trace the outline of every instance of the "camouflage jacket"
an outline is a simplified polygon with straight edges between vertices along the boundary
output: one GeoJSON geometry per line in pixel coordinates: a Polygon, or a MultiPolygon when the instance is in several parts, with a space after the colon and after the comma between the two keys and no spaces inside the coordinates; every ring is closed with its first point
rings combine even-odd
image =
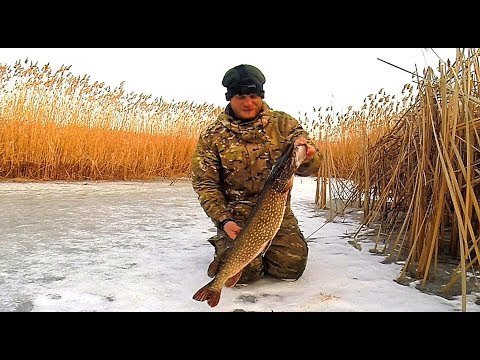
{"type": "MultiPolygon", "coordinates": [[[[229,218],[234,219],[241,226],[248,216],[256,202],[271,169],[289,143],[300,137],[305,137],[312,146],[316,146],[296,119],[281,111],[272,111],[264,101],[262,109],[255,120],[247,122],[240,122],[232,118],[228,111],[229,107],[211,124],[201,133],[194,153],[192,157],[192,186],[197,194],[201,206],[217,227],[221,221],[229,218]]],[[[298,168],[297,175],[306,176],[316,174],[320,165],[321,157],[318,149],[312,160],[298,168]]],[[[286,212],[290,211],[290,198],[289,196],[286,212]]]]}

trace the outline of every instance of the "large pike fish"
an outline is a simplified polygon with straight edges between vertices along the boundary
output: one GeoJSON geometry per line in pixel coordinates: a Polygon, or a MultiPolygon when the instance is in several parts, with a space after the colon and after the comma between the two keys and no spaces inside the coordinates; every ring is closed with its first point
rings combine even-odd
{"type": "Polygon", "coordinates": [[[256,204],[238,235],[219,260],[217,271],[214,279],[200,289],[193,295],[193,299],[200,301],[207,301],[210,307],[214,307],[219,303],[221,292],[224,286],[233,287],[239,279],[244,268],[260,254],[266,251],[281,225],[286,207],[287,199],[293,185],[294,173],[306,157],[306,145],[296,145],[292,143],[278,160],[269,175],[260,194],[256,204]]]}

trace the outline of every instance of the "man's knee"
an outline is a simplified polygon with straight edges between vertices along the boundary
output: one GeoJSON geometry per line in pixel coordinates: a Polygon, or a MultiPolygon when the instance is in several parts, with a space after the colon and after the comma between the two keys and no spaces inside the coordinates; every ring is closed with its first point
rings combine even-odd
{"type": "Polygon", "coordinates": [[[307,261],[307,256],[302,256],[290,255],[286,254],[285,256],[277,256],[269,258],[265,263],[265,273],[278,278],[287,279],[292,279],[296,280],[301,277],[306,267],[307,261]]]}
{"type": "Polygon", "coordinates": [[[229,241],[226,236],[218,234],[208,239],[209,243],[214,246],[215,250],[213,261],[209,265],[207,269],[207,275],[212,278],[216,276],[217,270],[218,272],[219,261],[221,257],[229,245],[229,241]]]}
{"type": "Polygon", "coordinates": [[[223,254],[226,249],[230,246],[231,242],[231,241],[226,234],[218,234],[208,239],[209,243],[214,246],[215,250],[215,257],[216,257],[223,254]]]}
{"type": "Polygon", "coordinates": [[[297,279],[301,277],[306,267],[308,256],[308,246],[299,229],[297,232],[284,235],[272,243],[272,244],[265,255],[265,272],[277,278],[290,279],[297,279]]]}
{"type": "Polygon", "coordinates": [[[242,274],[238,282],[236,283],[241,284],[245,284],[253,282],[259,279],[263,276],[264,272],[263,265],[263,260],[262,255],[258,256],[243,269],[242,274]]]}

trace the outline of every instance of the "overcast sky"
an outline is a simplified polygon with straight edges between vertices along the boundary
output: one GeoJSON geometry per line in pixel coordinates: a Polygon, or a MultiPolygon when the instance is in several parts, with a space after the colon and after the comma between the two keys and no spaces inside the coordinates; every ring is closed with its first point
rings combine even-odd
{"type": "Polygon", "coordinates": [[[71,65],[71,72],[75,75],[90,75],[92,81],[102,81],[114,88],[124,81],[127,92],[143,93],[168,100],[202,102],[223,106],[227,104],[224,94],[226,90],[221,84],[224,73],[230,68],[242,63],[258,66],[265,76],[265,99],[272,108],[285,111],[294,116],[320,106],[324,108],[333,104],[335,112],[344,110],[349,106],[360,107],[365,97],[384,88],[388,94],[398,94],[406,83],[411,82],[412,76],[406,72],[378,60],[378,58],[413,72],[416,65],[420,72],[427,66],[437,67],[439,60],[435,53],[443,60],[455,58],[455,48],[409,48],[1,48],[0,53],[0,62],[13,65],[15,61],[29,59],[42,65],[48,62],[56,69],[63,65],[71,65]]]}

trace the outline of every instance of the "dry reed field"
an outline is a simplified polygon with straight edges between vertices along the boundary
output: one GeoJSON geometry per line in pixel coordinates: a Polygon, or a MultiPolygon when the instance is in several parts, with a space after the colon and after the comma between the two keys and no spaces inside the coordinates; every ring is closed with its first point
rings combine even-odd
{"type": "Polygon", "coordinates": [[[415,78],[416,94],[412,84],[405,84],[402,99],[393,101],[381,91],[365,100],[362,110],[341,115],[327,114],[324,120],[315,124],[325,161],[319,174],[316,200],[320,207],[329,207],[326,195],[326,187],[343,202],[343,210],[349,206],[362,206],[364,217],[363,226],[377,229],[375,250],[387,256],[387,261],[403,261],[404,267],[398,279],[399,283],[406,283],[409,278],[421,279],[421,288],[425,289],[428,281],[445,277],[445,263],[454,266],[446,283],[441,284],[440,293],[446,296],[450,294],[454,285],[460,283],[464,312],[466,293],[474,287],[480,291],[478,279],[480,226],[480,86],[479,50],[468,49],[463,51],[457,50],[457,58],[453,64],[439,64],[438,75],[430,67],[415,78]],[[330,178],[343,179],[337,188],[332,189],[330,178]]]}
{"type": "MultiPolygon", "coordinates": [[[[457,59],[451,64],[440,63],[436,72],[431,67],[414,76],[412,84],[405,84],[400,98],[388,95],[382,90],[367,97],[362,108],[357,110],[350,107],[346,113],[334,113],[332,108],[316,109],[317,119],[299,119],[316,141],[325,159],[318,175],[316,202],[320,208],[332,208],[332,198],[343,205],[339,212],[352,207],[361,207],[364,215],[362,227],[376,229],[375,252],[386,255],[387,261],[404,262],[404,268],[397,281],[405,284],[408,278],[421,279],[422,288],[438,276],[441,264],[447,262],[454,265],[450,278],[440,291],[448,296],[454,285],[460,285],[464,308],[466,294],[475,286],[480,289],[476,274],[479,267],[480,211],[480,124],[479,51],[474,49],[457,50],[457,59]],[[473,281],[468,279],[469,272],[475,275],[473,281]]],[[[146,180],[162,177],[177,178],[190,176],[190,161],[199,133],[222,109],[211,105],[182,102],[172,103],[143,94],[125,93],[122,83],[115,89],[97,81],[91,82],[88,76],[74,76],[66,65],[57,70],[25,61],[19,61],[12,66],[0,63],[0,179],[57,180],[146,180]]]]}
{"type": "Polygon", "coordinates": [[[27,60],[15,62],[14,67],[0,63],[0,179],[59,180],[144,180],[166,177],[190,177],[190,158],[203,125],[210,119],[215,118],[220,109],[211,105],[182,102],[169,103],[160,98],[151,99],[150,95],[130,93],[126,94],[122,84],[112,89],[99,81],[91,82],[88,76],[74,76],[70,71],[70,66],[63,66],[55,71],[47,64],[41,67],[27,60]]]}

